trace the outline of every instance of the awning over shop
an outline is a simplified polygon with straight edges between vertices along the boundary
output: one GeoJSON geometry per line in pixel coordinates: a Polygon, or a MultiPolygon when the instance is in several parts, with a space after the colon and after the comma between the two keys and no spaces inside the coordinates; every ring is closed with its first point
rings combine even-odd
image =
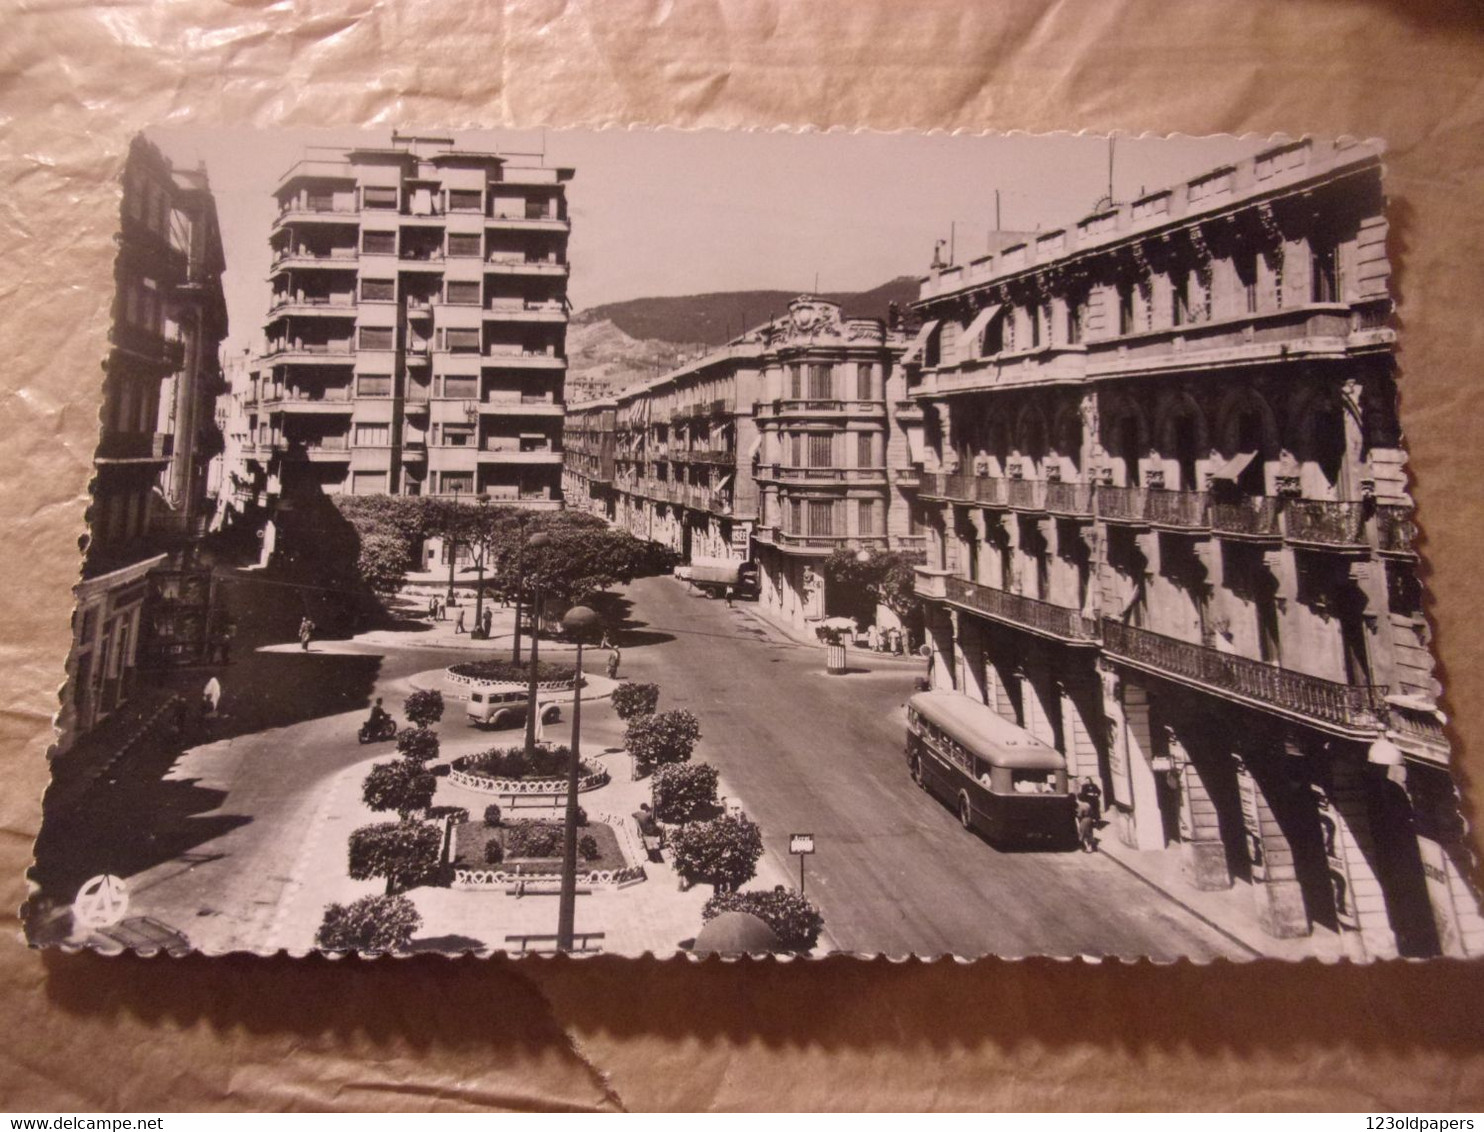
{"type": "Polygon", "coordinates": [[[1221,480],[1234,483],[1257,457],[1257,452],[1244,452],[1236,455],[1227,460],[1211,473],[1211,479],[1216,480],[1221,480]]]}
{"type": "Polygon", "coordinates": [[[922,354],[930,338],[940,325],[940,320],[927,320],[921,327],[917,335],[902,358],[900,364],[905,365],[916,362],[920,364],[922,354]]]}
{"type": "Polygon", "coordinates": [[[752,442],[747,451],[745,459],[745,464],[749,466],[757,456],[763,442],[763,435],[760,433],[752,442]]]}
{"type": "Polygon", "coordinates": [[[978,344],[988,326],[1000,313],[1003,308],[1001,304],[992,303],[980,310],[969,324],[959,341],[960,361],[967,361],[982,355],[978,344]]]}

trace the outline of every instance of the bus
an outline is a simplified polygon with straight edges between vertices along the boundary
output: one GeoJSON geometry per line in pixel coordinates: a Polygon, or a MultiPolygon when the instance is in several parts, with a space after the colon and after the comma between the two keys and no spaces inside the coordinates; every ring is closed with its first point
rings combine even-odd
{"type": "Polygon", "coordinates": [[[907,705],[907,756],[912,778],[924,790],[951,804],[965,829],[978,832],[997,847],[1071,849],[1077,845],[1076,800],[1069,792],[1065,759],[1059,752],[1007,721],[986,706],[954,692],[930,691],[913,695],[907,705]]]}

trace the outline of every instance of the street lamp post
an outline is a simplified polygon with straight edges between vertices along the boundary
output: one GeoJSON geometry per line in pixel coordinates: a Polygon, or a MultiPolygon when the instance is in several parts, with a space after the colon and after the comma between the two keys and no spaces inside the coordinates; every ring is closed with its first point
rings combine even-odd
{"type": "Polygon", "coordinates": [[[454,502],[454,512],[450,512],[450,519],[448,527],[445,533],[449,563],[449,578],[446,599],[451,602],[455,599],[455,567],[457,540],[454,531],[455,518],[460,490],[460,484],[456,481],[452,487],[454,502]]]}
{"type": "Polygon", "coordinates": [[[482,624],[485,555],[489,552],[490,534],[488,525],[489,495],[481,495],[479,503],[479,525],[480,547],[476,562],[477,573],[474,630],[479,631],[482,624]]]}
{"type": "MultiPolygon", "coordinates": [[[[532,622],[525,745],[525,751],[528,762],[534,753],[538,710],[537,699],[540,617],[542,608],[541,576],[538,568],[533,581],[533,596],[531,604],[532,622]]],[[[551,539],[545,532],[538,532],[524,543],[527,550],[540,550],[550,545],[551,539]]]]}
{"type": "Polygon", "coordinates": [[[569,610],[562,620],[563,628],[577,643],[570,764],[567,779],[563,864],[559,897],[559,911],[557,935],[557,951],[570,952],[574,949],[577,845],[578,786],[580,770],[580,755],[581,699],[583,679],[583,645],[599,622],[598,614],[589,607],[578,605],[569,610]]]}

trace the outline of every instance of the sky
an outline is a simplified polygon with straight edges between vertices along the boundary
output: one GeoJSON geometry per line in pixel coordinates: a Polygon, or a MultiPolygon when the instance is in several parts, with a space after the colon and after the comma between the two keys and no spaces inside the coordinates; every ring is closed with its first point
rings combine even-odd
{"type": "MultiPolygon", "coordinates": [[[[632,298],[747,289],[835,292],[869,289],[900,275],[925,275],[937,240],[952,240],[958,263],[983,254],[996,223],[996,189],[999,193],[999,227],[1008,230],[1051,229],[1080,219],[1109,191],[1109,140],[1102,136],[742,132],[659,130],[451,132],[461,148],[531,153],[549,165],[575,167],[568,194],[571,221],[569,297],[575,311],[632,298]]],[[[146,133],[179,167],[205,166],[217,203],[228,265],[224,279],[230,324],[228,349],[239,350],[257,342],[268,303],[268,235],[276,210],[271,189],[309,145],[386,145],[390,131],[201,129],[160,128],[146,133]]],[[[1270,139],[1228,137],[1118,138],[1113,145],[1113,196],[1121,202],[1262,149],[1270,139]]]]}

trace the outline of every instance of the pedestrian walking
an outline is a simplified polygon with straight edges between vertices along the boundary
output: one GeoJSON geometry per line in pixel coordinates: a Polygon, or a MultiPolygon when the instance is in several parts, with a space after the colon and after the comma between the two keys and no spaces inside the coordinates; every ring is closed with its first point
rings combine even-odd
{"type": "Polygon", "coordinates": [[[609,654],[607,661],[607,672],[608,678],[616,680],[618,676],[621,659],[621,653],[618,647],[614,646],[609,654]]]}
{"type": "Polygon", "coordinates": [[[1078,838],[1084,852],[1091,853],[1097,850],[1096,825],[1091,804],[1084,800],[1079,799],[1076,811],[1076,818],[1078,838]]]}
{"type": "Polygon", "coordinates": [[[300,642],[302,651],[308,651],[311,640],[315,629],[315,625],[309,617],[305,616],[301,621],[298,633],[298,638],[300,642]]]}
{"type": "Polygon", "coordinates": [[[435,598],[436,608],[436,619],[440,622],[446,622],[447,618],[447,603],[446,599],[440,598],[435,598]]]}
{"type": "Polygon", "coordinates": [[[460,608],[457,616],[455,630],[456,635],[466,633],[466,613],[464,609],[460,608]]]}
{"type": "Polygon", "coordinates": [[[868,630],[867,637],[868,648],[873,652],[879,652],[881,644],[881,636],[878,627],[873,623],[868,630]]]}
{"type": "Polygon", "coordinates": [[[492,631],[493,614],[491,610],[486,608],[483,613],[482,627],[484,639],[490,639],[492,631]]]}
{"type": "Polygon", "coordinates": [[[1077,795],[1079,802],[1086,802],[1090,809],[1093,822],[1097,822],[1101,815],[1101,809],[1102,791],[1093,778],[1089,776],[1083,779],[1077,795]]]}
{"type": "Polygon", "coordinates": [[[724,592],[725,602],[728,609],[733,608],[733,603],[735,591],[733,586],[727,585],[724,592]]]}
{"type": "Polygon", "coordinates": [[[436,594],[429,597],[427,608],[427,614],[430,621],[436,621],[438,614],[437,598],[436,594]]]}

